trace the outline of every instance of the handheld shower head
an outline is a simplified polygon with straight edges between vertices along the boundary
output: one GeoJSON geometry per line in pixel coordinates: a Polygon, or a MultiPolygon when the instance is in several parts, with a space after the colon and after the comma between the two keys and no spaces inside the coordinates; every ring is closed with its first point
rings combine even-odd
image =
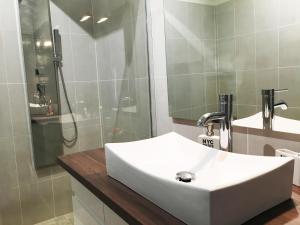
{"type": "Polygon", "coordinates": [[[63,57],[62,52],[62,45],[61,36],[58,29],[54,29],[53,32],[54,48],[54,57],[56,61],[62,62],[63,57]]]}

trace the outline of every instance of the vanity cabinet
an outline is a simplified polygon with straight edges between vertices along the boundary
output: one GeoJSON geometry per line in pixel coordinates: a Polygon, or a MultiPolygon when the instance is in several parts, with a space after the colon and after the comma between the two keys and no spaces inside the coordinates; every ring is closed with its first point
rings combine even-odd
{"type": "Polygon", "coordinates": [[[106,205],[74,178],[72,178],[72,190],[73,194],[72,198],[74,214],[74,225],[129,225],[125,221],[114,212],[106,205]]]}

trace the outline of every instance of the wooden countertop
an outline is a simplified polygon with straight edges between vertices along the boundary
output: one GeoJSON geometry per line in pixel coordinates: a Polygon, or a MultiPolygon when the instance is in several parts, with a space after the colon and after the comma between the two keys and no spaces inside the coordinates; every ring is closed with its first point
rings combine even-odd
{"type": "MultiPolygon", "coordinates": [[[[96,196],[114,211],[130,225],[138,224],[153,225],[183,225],[184,223],[146,199],[119,182],[107,176],[105,162],[105,154],[102,148],[59,157],[59,164],[68,172],[96,196]]],[[[293,187],[292,199],[285,202],[259,215],[246,223],[244,225],[254,225],[265,224],[272,225],[295,224],[300,224],[300,188],[296,187],[293,187]]]]}

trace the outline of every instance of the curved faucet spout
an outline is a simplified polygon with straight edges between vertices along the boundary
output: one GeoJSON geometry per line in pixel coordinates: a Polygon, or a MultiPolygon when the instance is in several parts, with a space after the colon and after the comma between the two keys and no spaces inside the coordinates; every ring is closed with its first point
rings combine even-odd
{"type": "Polygon", "coordinates": [[[275,104],[274,103],[274,108],[279,108],[280,107],[283,111],[284,109],[284,111],[288,109],[288,104],[283,100],[281,100],[281,101],[275,104]]]}
{"type": "Polygon", "coordinates": [[[275,97],[275,93],[279,92],[288,91],[288,89],[274,90],[276,89],[265,89],[261,91],[262,95],[262,110],[263,124],[263,128],[265,129],[272,130],[272,125],[275,112],[275,108],[280,108],[283,110],[287,110],[288,106],[288,105],[285,101],[281,100],[277,103],[275,105],[275,100],[274,102],[275,97]]]}
{"type": "Polygon", "coordinates": [[[226,116],[227,115],[223,112],[214,112],[210,113],[207,113],[200,117],[197,123],[197,125],[198,127],[203,126],[207,126],[207,124],[211,122],[215,122],[220,120],[224,120],[226,116]]]}

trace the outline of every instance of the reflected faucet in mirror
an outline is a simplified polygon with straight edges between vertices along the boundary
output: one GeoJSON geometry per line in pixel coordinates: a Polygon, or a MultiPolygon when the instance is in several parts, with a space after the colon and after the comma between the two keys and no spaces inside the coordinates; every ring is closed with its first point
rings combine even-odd
{"type": "Polygon", "coordinates": [[[288,106],[286,102],[283,100],[281,100],[277,103],[275,103],[274,97],[276,93],[288,91],[288,89],[282,89],[278,90],[272,89],[263,89],[261,93],[262,93],[262,110],[263,124],[263,128],[266,129],[272,129],[272,122],[274,117],[275,109],[276,108],[280,108],[283,110],[287,110],[288,106]]]}
{"type": "Polygon", "coordinates": [[[197,123],[197,127],[202,127],[206,126],[210,123],[219,123],[220,125],[220,149],[225,151],[232,152],[232,109],[233,95],[231,94],[228,95],[226,94],[222,95],[219,95],[219,112],[217,112],[207,113],[200,117],[197,123]]]}

